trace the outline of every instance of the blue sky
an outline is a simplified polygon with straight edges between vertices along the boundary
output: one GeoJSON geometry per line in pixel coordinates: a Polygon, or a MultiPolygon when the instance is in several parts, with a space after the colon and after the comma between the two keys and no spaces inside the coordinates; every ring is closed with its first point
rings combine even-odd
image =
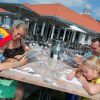
{"type": "Polygon", "coordinates": [[[77,12],[82,14],[84,9],[85,8],[90,9],[91,13],[90,13],[92,17],[94,17],[96,19],[100,20],[100,0],[26,0],[28,1],[24,0],[0,0],[0,2],[13,3],[25,3],[25,2],[33,4],[47,4],[56,3],[60,3],[67,7],[68,7],[73,10],[77,12]]]}

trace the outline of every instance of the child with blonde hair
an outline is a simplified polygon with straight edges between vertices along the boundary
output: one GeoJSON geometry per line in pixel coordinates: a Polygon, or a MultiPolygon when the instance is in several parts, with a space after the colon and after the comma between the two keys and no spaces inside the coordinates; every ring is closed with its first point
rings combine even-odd
{"type": "MultiPolygon", "coordinates": [[[[24,93],[24,87],[23,89],[22,85],[20,85],[17,81],[8,79],[1,77],[3,78],[0,77],[0,100],[1,100],[1,98],[4,99],[20,100],[22,100],[24,93]],[[6,86],[5,84],[6,81],[6,86]]],[[[0,28],[0,57],[1,55],[0,59],[1,63],[0,61],[0,71],[6,70],[11,68],[15,68],[25,65],[27,63],[27,59],[28,58],[24,57],[23,58],[19,60],[15,60],[11,61],[2,62],[2,57],[4,60],[3,54],[2,56],[2,52],[5,48],[6,47],[8,46],[8,41],[9,43],[12,39],[10,34],[9,33],[9,38],[7,39],[8,38],[3,38],[3,36],[5,36],[4,32],[8,33],[4,28],[0,28]]]]}
{"type": "Polygon", "coordinates": [[[85,90],[90,94],[96,94],[100,92],[100,58],[99,58],[96,56],[91,56],[89,59],[83,62],[82,62],[81,66],[78,66],[80,67],[76,69],[70,73],[67,77],[68,80],[70,80],[75,76],[78,78],[82,85],[85,90]]]}

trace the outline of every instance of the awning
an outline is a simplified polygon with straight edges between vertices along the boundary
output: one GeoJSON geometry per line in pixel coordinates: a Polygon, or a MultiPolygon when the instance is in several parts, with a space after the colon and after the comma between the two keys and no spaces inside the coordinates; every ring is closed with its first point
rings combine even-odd
{"type": "Polygon", "coordinates": [[[74,25],[73,25],[68,26],[73,30],[84,33],[88,33],[87,32],[78,27],[74,25]]]}

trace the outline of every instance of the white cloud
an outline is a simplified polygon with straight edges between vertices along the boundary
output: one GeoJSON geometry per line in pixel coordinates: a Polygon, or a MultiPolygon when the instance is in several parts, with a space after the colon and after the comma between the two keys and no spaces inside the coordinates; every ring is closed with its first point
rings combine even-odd
{"type": "Polygon", "coordinates": [[[93,14],[94,12],[96,16],[99,17],[100,17],[100,8],[97,8],[93,10],[93,14]]]}
{"type": "Polygon", "coordinates": [[[19,3],[19,0],[0,0],[0,2],[9,3],[19,3]]]}
{"type": "Polygon", "coordinates": [[[58,3],[56,2],[60,0],[28,0],[28,3],[37,4],[47,4],[58,3]]]}
{"type": "Polygon", "coordinates": [[[81,0],[60,0],[60,2],[69,7],[79,7],[83,5],[83,1],[81,0]]]}
{"type": "Polygon", "coordinates": [[[87,8],[91,9],[93,7],[84,0],[60,0],[62,4],[66,5],[64,6],[73,7],[81,7],[84,8],[82,7],[87,8]]]}
{"type": "Polygon", "coordinates": [[[88,9],[92,9],[92,6],[90,4],[86,3],[85,2],[85,7],[88,9]]]}

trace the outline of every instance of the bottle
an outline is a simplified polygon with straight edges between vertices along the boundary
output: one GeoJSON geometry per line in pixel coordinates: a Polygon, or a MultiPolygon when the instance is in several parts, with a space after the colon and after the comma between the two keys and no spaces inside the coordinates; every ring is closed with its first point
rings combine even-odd
{"type": "Polygon", "coordinates": [[[56,47],[56,52],[58,57],[56,58],[60,59],[60,51],[61,53],[60,41],[58,41],[58,43],[56,47]]]}
{"type": "Polygon", "coordinates": [[[57,59],[60,59],[59,55],[61,50],[60,43],[60,41],[58,41],[58,43],[54,46],[53,51],[53,55],[57,55],[57,59]]]}

